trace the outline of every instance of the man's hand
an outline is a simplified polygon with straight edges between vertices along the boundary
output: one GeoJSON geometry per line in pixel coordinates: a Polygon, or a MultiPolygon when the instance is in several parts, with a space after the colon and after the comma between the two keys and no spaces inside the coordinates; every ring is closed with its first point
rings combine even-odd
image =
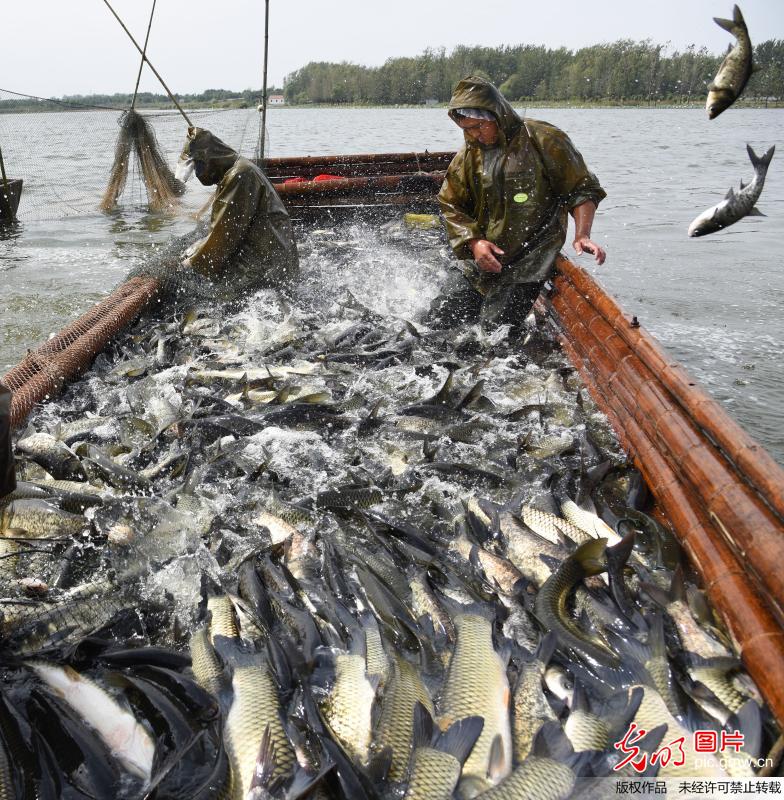
{"type": "Polygon", "coordinates": [[[495,256],[504,254],[503,250],[490,241],[482,239],[474,239],[468,243],[477,264],[480,270],[492,273],[501,273],[502,266],[495,256]]]}
{"type": "Polygon", "coordinates": [[[579,236],[573,241],[573,246],[578,255],[582,254],[585,252],[593,254],[598,265],[603,264],[606,258],[606,251],[600,246],[594,242],[587,236],[579,236]]]}

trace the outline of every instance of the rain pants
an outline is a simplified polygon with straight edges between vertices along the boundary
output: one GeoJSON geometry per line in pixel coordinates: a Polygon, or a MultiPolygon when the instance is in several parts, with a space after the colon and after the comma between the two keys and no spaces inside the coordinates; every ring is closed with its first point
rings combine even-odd
{"type": "Polygon", "coordinates": [[[498,139],[493,146],[484,146],[466,136],[464,145],[449,166],[438,197],[450,244],[457,258],[463,261],[460,271],[451,277],[442,295],[432,306],[435,317],[448,324],[480,314],[482,322],[519,324],[527,314],[543,282],[552,276],[557,256],[566,239],[569,211],[589,200],[597,205],[606,195],[565,132],[545,122],[520,117],[493,84],[478,76],[460,80],[449,104],[449,114],[455,120],[455,108],[477,108],[491,112],[498,123],[498,139]],[[504,250],[501,273],[482,272],[471,259],[470,239],[487,239],[504,250]]]}
{"type": "Polygon", "coordinates": [[[297,249],[289,216],[280,198],[260,168],[243,157],[207,130],[196,128],[191,130],[181,158],[193,158],[197,178],[206,185],[217,184],[207,235],[188,250],[188,257],[193,269],[209,278],[221,288],[219,293],[231,297],[254,291],[259,288],[284,285],[297,277],[299,267],[297,249]]]}
{"type": "Polygon", "coordinates": [[[12,453],[10,433],[10,412],[11,392],[0,382],[0,497],[7,495],[16,488],[13,454],[12,453]]]}

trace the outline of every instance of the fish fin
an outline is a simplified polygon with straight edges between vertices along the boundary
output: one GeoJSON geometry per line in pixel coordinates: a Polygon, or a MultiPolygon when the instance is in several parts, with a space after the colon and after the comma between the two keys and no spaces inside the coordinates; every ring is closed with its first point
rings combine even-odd
{"type": "Polygon", "coordinates": [[[490,750],[487,772],[487,776],[493,783],[497,783],[509,773],[510,763],[509,758],[505,751],[503,739],[500,733],[493,738],[490,750]]]}
{"type": "Polygon", "coordinates": [[[661,610],[656,610],[650,616],[649,629],[647,643],[651,657],[664,659],[666,656],[666,646],[664,632],[664,618],[661,610]]]}
{"type": "Polygon", "coordinates": [[[539,556],[540,560],[549,568],[554,572],[558,569],[562,562],[562,560],[555,557],[540,553],[539,556]]]}
{"type": "Polygon", "coordinates": [[[476,401],[479,398],[484,387],[484,380],[480,379],[463,396],[458,402],[456,406],[457,409],[462,409],[476,401]]]}
{"type": "Polygon", "coordinates": [[[585,688],[580,681],[575,680],[574,684],[573,693],[571,704],[571,714],[580,711],[590,713],[591,709],[585,688]]]}
{"type": "Polygon", "coordinates": [[[462,764],[467,760],[483,729],[484,719],[480,716],[473,715],[462,719],[455,722],[445,731],[438,735],[433,745],[434,749],[450,754],[462,764]]]}
{"type": "Polygon", "coordinates": [[[311,795],[316,786],[335,768],[335,764],[326,759],[322,763],[320,770],[315,773],[309,770],[300,768],[296,769],[293,779],[285,794],[286,800],[300,800],[311,795]]]}
{"type": "Polygon", "coordinates": [[[622,689],[605,700],[599,715],[608,727],[609,739],[613,743],[621,738],[636,715],[644,696],[644,688],[637,686],[630,692],[626,689],[622,689]]]}
{"type": "Polygon", "coordinates": [[[739,659],[729,656],[721,656],[709,658],[702,657],[695,653],[689,652],[686,657],[689,664],[696,667],[704,667],[717,669],[726,672],[730,672],[738,670],[742,668],[742,664],[739,659]]]}
{"type": "Polygon", "coordinates": [[[608,642],[613,649],[641,664],[645,664],[651,656],[651,652],[649,644],[643,643],[631,636],[623,636],[610,628],[604,632],[608,642]]]}
{"type": "Polygon", "coordinates": [[[747,216],[754,217],[766,217],[767,215],[762,212],[755,206],[748,212],[747,216]]]}
{"type": "MultiPolygon", "coordinates": [[[[723,29],[732,34],[736,35],[737,24],[734,20],[730,20],[722,18],[718,18],[714,17],[713,19],[716,24],[723,29]]],[[[737,9],[737,6],[734,7],[737,9]]]]}
{"type": "Polygon", "coordinates": [[[761,157],[756,155],[756,154],[749,144],[747,144],[746,149],[752,164],[755,170],[759,167],[768,167],[775,151],[775,144],[761,157]]]}
{"type": "Polygon", "coordinates": [[[542,665],[545,666],[549,663],[556,648],[558,640],[556,634],[552,631],[550,631],[542,637],[534,654],[534,658],[542,665]]]}
{"type": "Polygon", "coordinates": [[[649,582],[641,582],[641,587],[650,598],[658,605],[664,608],[670,603],[671,599],[667,592],[654,584],[649,582]]]}
{"type": "Polygon", "coordinates": [[[735,193],[733,187],[730,187],[728,191],[725,196],[725,200],[731,201],[735,199],[735,193]]]}
{"type": "Polygon", "coordinates": [[[575,754],[572,744],[564,732],[560,723],[556,721],[551,720],[544,723],[537,733],[531,750],[531,754],[538,757],[544,757],[567,764],[575,758],[575,754]]]}
{"type": "Polygon", "coordinates": [[[673,573],[672,581],[670,586],[669,595],[671,601],[687,601],[687,594],[682,566],[679,565],[673,573]]]}
{"type": "Polygon", "coordinates": [[[740,190],[744,189],[746,185],[743,180],[743,179],[740,180],[740,184],[739,186],[740,190]]]}
{"type": "Polygon", "coordinates": [[[629,595],[623,575],[623,568],[631,554],[635,543],[635,531],[631,530],[616,545],[606,548],[607,569],[612,597],[623,616],[639,630],[643,630],[645,626],[643,618],[629,595]]]}
{"type": "Polygon", "coordinates": [[[586,575],[595,575],[606,571],[608,566],[606,553],[607,543],[607,538],[590,539],[578,547],[570,557],[579,563],[586,575]]]}
{"type": "Polygon", "coordinates": [[[414,708],[413,719],[413,727],[412,742],[411,746],[412,752],[419,747],[429,747],[433,743],[435,730],[432,716],[424,704],[420,701],[416,701],[414,708]]]}
{"type": "Polygon", "coordinates": [[[385,781],[392,763],[393,751],[390,746],[386,746],[376,753],[370,760],[366,770],[368,776],[371,780],[373,784],[379,784],[385,781]]]}
{"type": "Polygon", "coordinates": [[[260,788],[270,788],[270,781],[276,766],[275,751],[274,744],[271,737],[270,726],[271,725],[267,724],[263,733],[255,766],[249,789],[260,788]]]}
{"type": "Polygon", "coordinates": [[[746,27],[744,18],[738,5],[736,3],[733,8],[733,19],[734,23],[742,27],[746,27]]]}
{"type": "Polygon", "coordinates": [[[744,736],[743,752],[757,759],[762,755],[762,720],[760,708],[753,699],[748,699],[735,714],[730,717],[725,727],[729,730],[743,731],[744,736]]]}

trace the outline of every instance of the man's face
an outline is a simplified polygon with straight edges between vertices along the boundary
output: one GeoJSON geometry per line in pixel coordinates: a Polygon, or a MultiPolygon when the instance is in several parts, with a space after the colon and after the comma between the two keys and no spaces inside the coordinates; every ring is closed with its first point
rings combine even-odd
{"type": "Polygon", "coordinates": [[[478,142],[483,145],[490,146],[495,144],[498,138],[498,126],[496,122],[491,120],[484,120],[472,118],[458,118],[456,122],[458,126],[468,134],[469,138],[478,142]]]}

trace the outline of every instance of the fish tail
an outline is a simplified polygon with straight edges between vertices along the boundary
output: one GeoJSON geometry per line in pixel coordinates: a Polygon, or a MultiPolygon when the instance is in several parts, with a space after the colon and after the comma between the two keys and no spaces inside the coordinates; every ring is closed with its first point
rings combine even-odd
{"type": "Polygon", "coordinates": [[[747,29],[745,21],[739,8],[736,4],[733,9],[733,19],[713,18],[715,23],[720,27],[733,35],[737,38],[739,34],[747,29]]]}
{"type": "Polygon", "coordinates": [[[747,143],[747,151],[755,171],[761,166],[766,171],[775,152],[775,144],[762,156],[757,156],[751,146],[747,143]]]}

